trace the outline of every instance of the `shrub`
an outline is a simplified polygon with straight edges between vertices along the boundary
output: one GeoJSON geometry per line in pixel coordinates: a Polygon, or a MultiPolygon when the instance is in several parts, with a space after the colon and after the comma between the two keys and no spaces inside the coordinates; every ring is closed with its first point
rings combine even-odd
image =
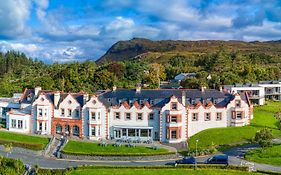
{"type": "Polygon", "coordinates": [[[44,144],[37,144],[31,143],[27,143],[12,141],[4,140],[0,140],[0,145],[8,144],[12,144],[13,147],[18,147],[25,148],[33,150],[42,150],[44,148],[44,144]]]}

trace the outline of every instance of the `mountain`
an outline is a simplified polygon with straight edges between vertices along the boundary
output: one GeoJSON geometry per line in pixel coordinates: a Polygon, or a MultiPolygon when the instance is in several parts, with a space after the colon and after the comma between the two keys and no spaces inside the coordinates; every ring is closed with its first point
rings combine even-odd
{"type": "Polygon", "coordinates": [[[152,59],[159,62],[159,58],[169,57],[176,54],[187,55],[199,55],[208,53],[212,53],[223,49],[227,51],[234,52],[239,51],[243,53],[261,53],[270,55],[281,56],[281,40],[275,41],[271,41],[261,42],[257,41],[249,42],[230,40],[231,41],[209,40],[191,41],[173,40],[153,41],[148,39],[140,38],[135,38],[125,41],[120,41],[114,44],[101,58],[97,60],[97,63],[116,61],[120,61],[134,59],[138,58],[145,59],[152,59]]]}

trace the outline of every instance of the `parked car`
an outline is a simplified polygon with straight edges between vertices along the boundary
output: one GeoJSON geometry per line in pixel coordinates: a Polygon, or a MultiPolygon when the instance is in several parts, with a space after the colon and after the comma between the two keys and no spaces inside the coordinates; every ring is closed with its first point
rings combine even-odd
{"type": "Polygon", "coordinates": [[[175,164],[195,164],[196,163],[196,159],[193,157],[184,157],[183,159],[177,160],[176,159],[175,164]]]}
{"type": "Polygon", "coordinates": [[[221,155],[216,155],[206,160],[208,161],[204,162],[207,164],[223,164],[227,165],[229,164],[228,160],[228,156],[223,154],[221,155]]]}

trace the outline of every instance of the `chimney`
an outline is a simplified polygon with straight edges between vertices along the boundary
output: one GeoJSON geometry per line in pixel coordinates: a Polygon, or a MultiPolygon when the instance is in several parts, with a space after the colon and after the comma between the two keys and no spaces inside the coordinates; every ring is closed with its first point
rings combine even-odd
{"type": "Polygon", "coordinates": [[[136,93],[140,93],[141,91],[141,84],[137,84],[136,89],[136,93]]]}
{"type": "Polygon", "coordinates": [[[115,92],[117,88],[117,86],[115,84],[112,89],[113,92],[115,92]]]}
{"type": "Polygon", "coordinates": [[[201,88],[201,92],[205,92],[206,88],[207,87],[203,86],[201,88]]]}
{"type": "Polygon", "coordinates": [[[83,102],[84,106],[89,99],[89,94],[88,93],[84,93],[83,96],[83,102]]]}
{"type": "Polygon", "coordinates": [[[182,102],[183,106],[186,106],[186,95],[185,91],[182,91],[182,102]]]}
{"type": "Polygon", "coordinates": [[[41,92],[42,88],[38,86],[36,87],[35,87],[34,91],[35,89],[35,96],[37,96],[40,90],[41,92]]]}
{"type": "Polygon", "coordinates": [[[54,94],[54,106],[57,107],[58,105],[58,104],[60,97],[60,92],[58,91],[57,90],[54,94]]]}
{"type": "Polygon", "coordinates": [[[222,92],[223,92],[223,90],[222,86],[219,86],[219,91],[222,92]]]}

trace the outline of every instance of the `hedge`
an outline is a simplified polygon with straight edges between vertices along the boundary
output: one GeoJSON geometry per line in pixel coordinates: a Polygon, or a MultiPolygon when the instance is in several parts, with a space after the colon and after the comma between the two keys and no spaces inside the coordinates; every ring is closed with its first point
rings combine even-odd
{"type": "Polygon", "coordinates": [[[123,154],[125,153],[109,153],[111,152],[107,153],[77,153],[69,152],[62,150],[61,153],[70,155],[81,156],[119,156],[117,157],[126,156],[151,156],[168,155],[175,154],[175,152],[171,152],[155,153],[129,153],[123,154]]]}
{"type": "Polygon", "coordinates": [[[13,145],[11,146],[18,147],[29,149],[39,151],[37,150],[42,150],[45,146],[44,144],[40,144],[28,143],[13,141],[5,140],[0,140],[0,145],[8,144],[10,143],[13,145]]]}
{"type": "Polygon", "coordinates": [[[281,175],[281,172],[268,171],[262,170],[257,170],[258,173],[266,174],[273,175],[281,175]]]}
{"type": "MultiPolygon", "coordinates": [[[[172,166],[163,166],[165,165],[157,166],[114,166],[108,165],[110,166],[98,165],[85,165],[79,166],[73,169],[79,170],[88,169],[175,169],[179,168],[186,169],[194,169],[194,165],[190,164],[188,165],[177,165],[176,167],[172,166]]],[[[197,164],[197,168],[200,169],[226,169],[242,171],[249,171],[249,168],[245,166],[224,165],[218,164],[197,164]]]]}

